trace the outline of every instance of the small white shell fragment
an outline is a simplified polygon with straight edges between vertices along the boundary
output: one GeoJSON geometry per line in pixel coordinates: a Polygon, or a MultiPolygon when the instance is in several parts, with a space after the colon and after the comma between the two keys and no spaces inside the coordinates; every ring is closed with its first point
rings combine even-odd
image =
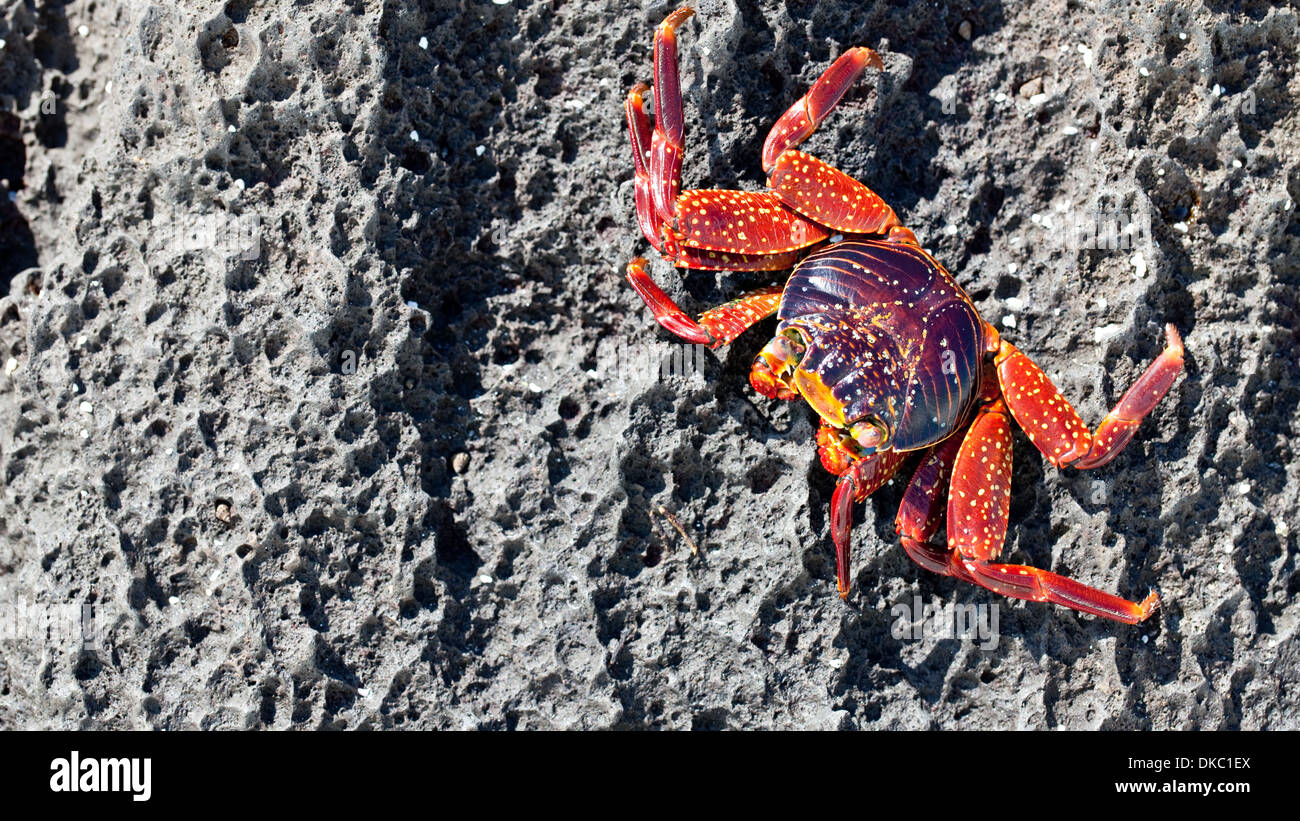
{"type": "Polygon", "coordinates": [[[1219,97],[1222,95],[1223,89],[1220,85],[1216,83],[1212,88],[1212,92],[1215,97],[1219,97]]]}
{"type": "Polygon", "coordinates": [[[1115,323],[1111,323],[1100,327],[1095,328],[1093,332],[1094,344],[1100,344],[1105,342],[1118,336],[1123,330],[1121,325],[1115,323]]]}
{"type": "Polygon", "coordinates": [[[1094,54],[1092,49],[1085,45],[1080,43],[1077,46],[1078,51],[1082,57],[1085,67],[1091,68],[1093,64],[1093,60],[1094,54]]]}
{"type": "Polygon", "coordinates": [[[17,360],[12,357],[7,359],[4,369],[6,375],[10,376],[17,370],[18,364],[17,360]]]}
{"type": "Polygon", "coordinates": [[[89,29],[85,24],[78,26],[77,33],[78,31],[79,36],[84,37],[88,36],[89,32],[89,29]]]}
{"type": "Polygon", "coordinates": [[[1178,36],[1180,40],[1181,40],[1185,41],[1187,38],[1187,34],[1184,32],[1180,32],[1178,36]]]}
{"type": "Polygon", "coordinates": [[[371,691],[367,688],[361,687],[357,689],[357,695],[363,698],[367,698],[371,695],[371,691]]]}
{"type": "Polygon", "coordinates": [[[427,37],[422,36],[420,39],[418,44],[421,49],[427,50],[428,46],[428,42],[427,37]]]}
{"type": "Polygon", "coordinates": [[[1030,218],[1031,222],[1036,225],[1042,225],[1042,216],[1038,214],[1032,214],[1030,218]]]}
{"type": "Polygon", "coordinates": [[[87,401],[82,401],[79,405],[79,409],[81,413],[86,414],[93,414],[94,407],[93,404],[87,401]]]}
{"type": "Polygon", "coordinates": [[[90,435],[88,430],[83,427],[80,431],[80,437],[84,439],[88,439],[90,435]]]}
{"type": "Polygon", "coordinates": [[[491,576],[485,574],[478,577],[478,582],[482,584],[490,584],[494,581],[491,576]]]}
{"type": "Polygon", "coordinates": [[[1062,133],[1067,136],[1073,136],[1079,134],[1079,129],[1074,126],[1066,126],[1062,129],[1062,133]]]}
{"type": "Polygon", "coordinates": [[[839,669],[843,667],[845,662],[843,658],[833,658],[828,661],[828,666],[834,669],[839,669]]]}
{"type": "Polygon", "coordinates": [[[1142,253],[1138,252],[1133,254],[1129,261],[1134,270],[1134,277],[1140,279],[1146,276],[1147,270],[1147,264],[1142,253]]]}
{"type": "Polygon", "coordinates": [[[179,598],[175,596],[171,596],[168,600],[170,605],[175,606],[179,604],[180,602],[179,598]]]}
{"type": "Polygon", "coordinates": [[[997,103],[1004,103],[1008,99],[1006,94],[1002,92],[998,92],[994,97],[994,101],[997,103]]]}
{"type": "Polygon", "coordinates": [[[1149,643],[1149,636],[1147,635],[1143,635],[1142,638],[1142,642],[1145,644],[1149,643]]]}
{"type": "Polygon", "coordinates": [[[415,301],[408,301],[406,304],[407,307],[413,310],[418,310],[420,305],[415,301]]]}
{"type": "Polygon", "coordinates": [[[1049,95],[1045,93],[1039,93],[1030,97],[1028,102],[1032,106],[1040,106],[1046,102],[1049,98],[1049,95]]]}
{"type": "Polygon", "coordinates": [[[1002,325],[1008,328],[1015,329],[1017,326],[1017,321],[1014,314],[1008,314],[1003,316],[1001,321],[1002,325]]]}
{"type": "Polygon", "coordinates": [[[1165,174],[1165,170],[1162,168],[1158,168],[1156,172],[1158,177],[1159,176],[1163,176],[1165,174]]]}
{"type": "Polygon", "coordinates": [[[1007,265],[1007,272],[1013,275],[1017,273],[1018,269],[1018,264],[1013,262],[1007,265]]]}
{"type": "Polygon", "coordinates": [[[409,139],[414,142],[419,141],[419,136],[417,130],[412,130],[409,135],[409,139]]]}
{"type": "Polygon", "coordinates": [[[1173,225],[1173,228],[1181,233],[1188,233],[1188,225],[1184,222],[1178,222],[1173,225]]]}
{"type": "Polygon", "coordinates": [[[505,5],[509,4],[511,0],[493,0],[494,4],[501,5],[505,5]]]}
{"type": "Polygon", "coordinates": [[[1025,306],[1024,300],[1018,297],[1009,297],[1004,300],[1005,305],[1010,311],[1017,312],[1022,311],[1025,306]]]}
{"type": "Polygon", "coordinates": [[[957,235],[958,231],[957,225],[952,224],[948,224],[944,230],[944,234],[948,236],[953,236],[957,235]]]}
{"type": "Polygon", "coordinates": [[[1150,72],[1147,68],[1143,66],[1138,69],[1140,76],[1145,77],[1150,76],[1150,72]]]}
{"type": "Polygon", "coordinates": [[[477,156],[482,156],[486,150],[485,146],[480,145],[475,148],[475,152],[477,156]]]}
{"type": "Polygon", "coordinates": [[[237,130],[236,129],[235,125],[232,124],[228,126],[228,132],[233,133],[237,130]]]}
{"type": "Polygon", "coordinates": [[[1235,489],[1238,495],[1242,496],[1246,496],[1250,493],[1251,487],[1249,481],[1243,481],[1236,485],[1235,489]]]}
{"type": "Polygon", "coordinates": [[[1232,168],[1241,168],[1243,164],[1240,159],[1234,159],[1232,163],[1232,168]]]}
{"type": "Polygon", "coordinates": [[[110,80],[106,83],[105,90],[106,95],[111,95],[113,90],[114,84],[112,80],[110,80]]]}
{"type": "Polygon", "coordinates": [[[4,49],[6,45],[6,41],[4,39],[0,38],[0,50],[4,49]]]}

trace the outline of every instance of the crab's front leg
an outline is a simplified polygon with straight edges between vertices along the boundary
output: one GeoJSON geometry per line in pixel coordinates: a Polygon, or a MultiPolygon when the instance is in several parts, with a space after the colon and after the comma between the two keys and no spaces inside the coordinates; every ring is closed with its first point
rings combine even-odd
{"type": "Polygon", "coordinates": [[[837,589],[841,598],[847,598],[850,586],[850,573],[852,514],[853,502],[861,502],[891,479],[905,458],[905,453],[890,450],[880,451],[863,457],[856,454],[852,443],[846,440],[844,432],[823,422],[818,431],[818,452],[823,466],[828,472],[839,476],[832,498],[830,508],[832,538],[836,548],[837,589]]]}

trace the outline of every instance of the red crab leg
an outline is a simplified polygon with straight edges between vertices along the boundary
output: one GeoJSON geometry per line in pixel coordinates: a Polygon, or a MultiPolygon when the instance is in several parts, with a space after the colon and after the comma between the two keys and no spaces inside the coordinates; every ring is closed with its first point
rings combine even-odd
{"type": "Polygon", "coordinates": [[[1181,339],[1175,327],[1170,323],[1166,328],[1166,348],[1126,393],[1105,418],[1094,435],[1083,423],[1075,410],[1037,365],[1008,342],[1003,341],[996,358],[999,378],[1006,403],[1018,423],[1038,449],[1057,467],[1071,465],[1080,469],[1094,468],[1105,464],[1115,457],[1131,439],[1141,421],[1163,397],[1182,369],[1184,352],[1181,339]]]}
{"type": "Polygon", "coordinates": [[[946,516],[948,492],[954,462],[964,437],[964,429],[931,449],[918,466],[906,490],[895,521],[896,529],[903,547],[911,559],[925,569],[943,575],[953,575],[968,582],[975,582],[974,578],[958,563],[953,563],[953,551],[932,545],[930,541],[938,531],[946,516]]]}
{"type": "Polygon", "coordinates": [[[670,254],[678,247],[746,255],[755,254],[778,255],[801,249],[827,238],[831,232],[783,207],[779,195],[769,192],[752,192],[702,189],[689,191],[680,196],[677,203],[676,231],[665,231],[665,245],[670,254]]]}
{"type": "Polygon", "coordinates": [[[649,163],[652,199],[659,218],[662,222],[670,222],[676,214],[676,200],[680,191],[684,136],[684,117],[677,59],[676,29],[695,12],[692,8],[683,7],[670,14],[656,30],[654,41],[654,129],[650,142],[649,163]]]}
{"type": "Polygon", "coordinates": [[[837,587],[841,599],[847,598],[850,585],[850,557],[853,501],[862,501],[891,478],[907,454],[889,450],[875,453],[855,462],[840,475],[830,504],[831,532],[836,549],[837,587]]]}
{"type": "Polygon", "coordinates": [[[878,234],[896,231],[890,238],[915,243],[915,239],[907,229],[899,229],[899,223],[893,210],[876,194],[864,185],[843,172],[804,152],[789,149],[780,155],[770,173],[768,184],[786,205],[813,220],[834,230],[849,233],[878,234]]]}
{"type": "Polygon", "coordinates": [[[773,126],[766,138],[762,155],[762,167],[766,173],[771,173],[778,158],[783,152],[798,145],[812,134],[868,65],[882,70],[883,64],[879,56],[869,48],[859,47],[851,49],[837,59],[821,76],[801,99],[795,102],[773,126]]]}
{"type": "Polygon", "coordinates": [[[643,93],[649,89],[644,83],[638,83],[629,91],[625,104],[625,111],[634,158],[634,200],[638,224],[644,236],[658,250],[663,251],[661,235],[662,220],[654,207],[651,191],[651,180],[648,167],[651,134],[649,120],[644,108],[643,93]]]}
{"type": "Polygon", "coordinates": [[[646,260],[638,257],[630,262],[627,269],[627,278],[637,292],[651,309],[658,323],[678,337],[690,342],[716,348],[728,344],[750,327],[775,312],[780,302],[783,286],[773,285],[753,290],[736,299],[705,312],[697,320],[693,320],[678,307],[675,302],[654,283],[645,270],[646,260]]]}
{"type": "Polygon", "coordinates": [[[978,584],[1008,597],[1053,603],[1114,620],[1135,624],[1149,617],[1160,603],[1154,590],[1140,603],[1134,603],[1060,575],[1028,566],[990,563],[1001,552],[1009,513],[1012,444],[1009,414],[1001,401],[994,401],[981,408],[965,437],[954,464],[947,511],[948,546],[953,552],[954,571],[958,564],[978,584]]]}

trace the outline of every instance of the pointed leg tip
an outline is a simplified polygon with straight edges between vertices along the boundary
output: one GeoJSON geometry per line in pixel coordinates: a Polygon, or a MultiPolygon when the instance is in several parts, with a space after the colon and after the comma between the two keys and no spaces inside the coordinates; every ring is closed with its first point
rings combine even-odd
{"type": "Polygon", "coordinates": [[[1176,327],[1172,322],[1165,325],[1167,347],[1171,350],[1177,351],[1181,355],[1183,351],[1183,342],[1180,334],[1176,327]]]}
{"type": "Polygon", "coordinates": [[[675,11],[666,18],[660,26],[665,32],[670,34],[674,32],[677,27],[695,14],[694,8],[687,6],[683,6],[675,11]]]}
{"type": "Polygon", "coordinates": [[[1159,595],[1153,588],[1139,605],[1140,611],[1138,621],[1144,621],[1150,617],[1157,611],[1160,606],[1161,602],[1159,595]]]}

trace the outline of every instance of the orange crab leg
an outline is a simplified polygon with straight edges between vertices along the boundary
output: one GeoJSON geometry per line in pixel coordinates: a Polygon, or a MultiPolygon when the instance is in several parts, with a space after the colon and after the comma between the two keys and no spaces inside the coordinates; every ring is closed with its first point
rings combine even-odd
{"type": "Polygon", "coordinates": [[[947,511],[948,545],[951,551],[951,575],[971,577],[977,584],[1011,598],[1049,602],[1133,625],[1149,617],[1160,603],[1154,590],[1138,604],[1057,574],[1028,566],[991,563],[1001,551],[1006,531],[1010,497],[1011,445],[1010,417],[1003,402],[996,400],[982,406],[963,440],[954,464],[947,511]]]}
{"type": "Polygon", "coordinates": [[[676,29],[695,12],[692,8],[683,7],[670,14],[656,30],[654,41],[654,130],[650,140],[649,163],[652,199],[656,213],[661,221],[670,222],[676,214],[676,201],[681,185],[680,177],[684,148],[684,117],[677,58],[676,29]]]}
{"type": "MultiPolygon", "coordinates": [[[[905,452],[888,450],[877,452],[853,462],[840,476],[831,500],[830,509],[832,538],[836,548],[837,587],[840,598],[847,598],[850,586],[850,557],[853,501],[863,501],[892,477],[906,456],[905,452]]],[[[823,465],[827,461],[823,455],[823,465]]]]}
{"type": "Polygon", "coordinates": [[[1006,403],[1012,414],[1034,444],[1056,467],[1071,466],[1081,469],[1099,467],[1114,458],[1132,438],[1141,421],[1164,396],[1182,369],[1184,354],[1181,338],[1173,324],[1166,325],[1166,347],[1103,420],[1095,434],[1089,431],[1074,409],[1037,365],[1015,347],[1003,340],[995,360],[1006,403]]]}
{"type": "Polygon", "coordinates": [[[697,321],[690,318],[645,272],[646,259],[637,258],[628,263],[627,278],[637,292],[651,309],[658,323],[681,339],[715,348],[728,344],[750,327],[775,312],[780,302],[782,287],[777,285],[763,287],[749,292],[736,299],[703,313],[697,321]]]}
{"type": "Polygon", "coordinates": [[[882,70],[883,63],[878,55],[869,48],[855,47],[841,55],[821,76],[801,99],[795,102],[773,126],[766,137],[762,155],[762,168],[770,175],[781,153],[798,145],[811,135],[868,65],[882,70]]]}

